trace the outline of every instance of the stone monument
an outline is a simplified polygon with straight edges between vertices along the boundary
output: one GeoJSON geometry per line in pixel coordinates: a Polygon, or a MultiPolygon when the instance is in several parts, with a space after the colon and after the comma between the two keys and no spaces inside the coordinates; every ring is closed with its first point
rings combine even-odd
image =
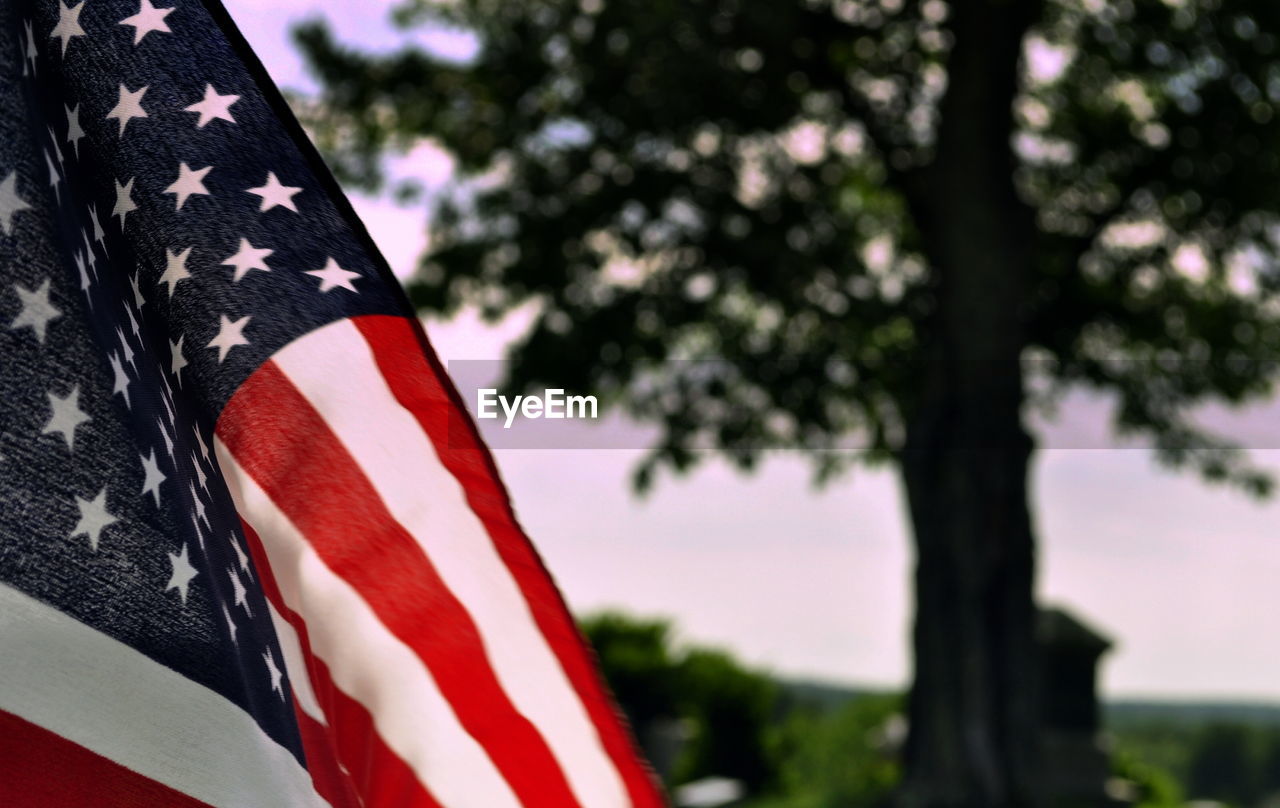
{"type": "Polygon", "coordinates": [[[1129,804],[1108,788],[1110,761],[1102,736],[1101,713],[1097,692],[1097,668],[1102,655],[1113,646],[1110,641],[1061,608],[1046,608],[1039,611],[1036,634],[1041,664],[1042,741],[1044,767],[1043,795],[1050,808],[1096,808],[1129,804]]]}

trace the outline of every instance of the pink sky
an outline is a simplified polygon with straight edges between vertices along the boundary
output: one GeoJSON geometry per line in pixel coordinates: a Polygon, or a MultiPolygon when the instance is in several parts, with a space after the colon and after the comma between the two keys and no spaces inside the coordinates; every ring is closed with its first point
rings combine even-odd
{"type": "MultiPolygon", "coordinates": [[[[748,660],[782,673],[864,683],[901,685],[908,674],[909,552],[898,487],[891,474],[858,473],[821,493],[810,490],[804,459],[794,455],[774,457],[752,478],[743,478],[716,461],[683,481],[664,480],[647,501],[630,497],[626,481],[636,453],[619,451],[502,451],[496,456],[521,517],[574,608],[583,611],[609,606],[674,617],[687,639],[723,645],[748,660]]],[[[1038,526],[1042,537],[1040,593],[1048,600],[1068,605],[1116,638],[1119,646],[1103,668],[1107,693],[1280,699],[1280,503],[1259,503],[1158,470],[1142,449],[1051,449],[1041,453],[1034,478],[1038,526]]],[[[372,47],[391,47],[404,40],[374,10],[391,4],[372,0],[322,3],[317,0],[227,0],[226,4],[280,85],[302,89],[312,86],[286,36],[290,22],[320,13],[328,17],[342,39],[372,47]]],[[[422,212],[357,197],[356,206],[397,272],[406,272],[421,247],[422,212]]],[[[496,359],[519,324],[491,330],[465,315],[453,323],[428,323],[428,330],[444,359],[496,359]]],[[[1074,433],[1100,431],[1100,405],[1080,397],[1064,409],[1074,433]]],[[[439,177],[439,161],[421,160],[415,168],[439,177]]],[[[1063,426],[1049,432],[1065,443],[1063,426]]]]}

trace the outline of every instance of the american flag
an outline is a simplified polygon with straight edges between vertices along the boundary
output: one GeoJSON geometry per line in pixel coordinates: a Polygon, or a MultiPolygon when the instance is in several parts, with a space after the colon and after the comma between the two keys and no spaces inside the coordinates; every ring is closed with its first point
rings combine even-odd
{"type": "Polygon", "coordinates": [[[517,523],[490,456],[472,429],[453,430],[462,407],[388,268],[263,70],[216,0],[0,0],[0,616],[0,806],[393,806],[606,808],[663,804],[552,581],[517,523]]]}

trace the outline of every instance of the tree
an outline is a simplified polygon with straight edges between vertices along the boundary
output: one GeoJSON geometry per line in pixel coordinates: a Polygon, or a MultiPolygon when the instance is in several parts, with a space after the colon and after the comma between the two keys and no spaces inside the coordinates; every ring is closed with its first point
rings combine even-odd
{"type": "Polygon", "coordinates": [[[779,760],[779,799],[775,802],[765,801],[761,807],[775,805],[779,808],[878,808],[884,805],[900,777],[899,764],[892,748],[894,722],[901,719],[901,700],[897,695],[861,694],[842,705],[825,711],[800,708],[790,712],[775,733],[774,754],[779,760]]]}
{"type": "Polygon", "coordinates": [[[698,647],[673,647],[670,624],[663,620],[642,620],[609,611],[583,619],[581,626],[597,655],[602,672],[635,730],[644,738],[659,720],[682,720],[692,732],[668,774],[673,784],[711,776],[739,778],[753,793],[772,783],[775,768],[767,753],[767,735],[777,699],[777,685],[764,674],[748,669],[721,651],[698,647]]]}
{"type": "Polygon", "coordinates": [[[678,673],[680,702],[697,727],[679,776],[686,781],[708,776],[725,776],[740,780],[752,793],[771,783],[775,773],[765,749],[767,728],[773,713],[777,689],[774,683],[762,674],[745,669],[725,652],[694,647],[684,654],[678,673]]]}
{"type": "Polygon", "coordinates": [[[1112,757],[1113,775],[1132,785],[1134,792],[1134,803],[1137,808],[1177,808],[1186,804],[1177,781],[1168,772],[1150,764],[1124,748],[1114,751],[1112,757]]]}
{"type": "Polygon", "coordinates": [[[808,447],[821,482],[857,463],[895,462],[904,485],[917,550],[914,663],[904,805],[1005,807],[1035,804],[1038,765],[1033,626],[1034,532],[1027,494],[1032,447],[1025,412],[1083,384],[1114,398],[1116,431],[1149,438],[1161,460],[1261,493],[1268,483],[1226,439],[1200,428],[1190,414],[1203,401],[1240,402],[1270,390],[1277,339],[1276,274],[1280,68],[1276,55],[1280,6],[1261,0],[616,0],[408,0],[395,14],[403,26],[443,26],[471,30],[482,45],[474,59],[451,62],[420,49],[373,55],[342,48],[320,23],[297,34],[324,91],[302,111],[343,180],[376,188],[381,154],[431,138],[457,158],[459,183],[430,210],[431,247],[409,292],[420,308],[447,312],[467,302],[494,317],[531,298],[539,302],[537,322],[511,353],[509,387],[587,390],[664,430],[637,477],[643,487],[660,467],[685,471],[711,446],[748,469],[773,447],[808,447]]]}
{"type": "Polygon", "coordinates": [[[613,611],[590,616],[581,621],[581,629],[595,651],[598,663],[617,702],[635,731],[642,732],[656,720],[675,717],[678,694],[677,661],[673,658],[670,624],[662,620],[638,620],[613,611]]]}
{"type": "Polygon", "coordinates": [[[1251,804],[1261,797],[1258,790],[1256,741],[1259,733],[1246,726],[1236,724],[1214,723],[1204,728],[1197,739],[1189,764],[1187,790],[1192,797],[1222,799],[1237,804],[1251,804]]]}

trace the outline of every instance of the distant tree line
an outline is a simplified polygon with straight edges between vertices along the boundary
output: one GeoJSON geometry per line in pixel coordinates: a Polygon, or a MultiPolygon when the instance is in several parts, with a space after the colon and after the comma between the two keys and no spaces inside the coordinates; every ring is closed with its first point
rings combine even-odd
{"type": "MultiPolygon", "coordinates": [[[[900,781],[904,704],[901,695],[779,680],[765,671],[753,670],[724,651],[679,642],[671,622],[609,612],[586,617],[581,624],[600,661],[606,679],[648,753],[663,764],[663,776],[669,788],[711,776],[738,778],[750,794],[743,808],[880,808],[900,781]],[[652,748],[666,741],[666,751],[652,748]]],[[[1136,808],[1181,808],[1187,800],[1215,800],[1237,808],[1272,806],[1280,795],[1280,712],[1246,705],[1120,704],[1107,709],[1107,728],[1113,749],[1114,775],[1128,783],[1136,808]]]]}
{"type": "Polygon", "coordinates": [[[1179,721],[1172,717],[1165,720],[1150,720],[1131,726],[1119,727],[1116,731],[1117,742],[1122,748],[1168,772],[1181,784],[1187,798],[1213,800],[1244,808],[1272,804],[1280,795],[1280,726],[1214,720],[1206,723],[1179,721]]]}
{"type": "Polygon", "coordinates": [[[894,749],[893,726],[901,721],[902,699],[895,694],[867,694],[856,698],[828,699],[803,688],[793,688],[760,671],[751,670],[723,651],[676,643],[669,621],[636,619],[612,612],[583,619],[582,627],[598,655],[602,669],[618,701],[670,787],[713,775],[741,780],[751,797],[747,808],[853,808],[880,805],[900,779],[900,767],[894,749]],[[682,734],[676,756],[669,760],[670,749],[656,748],[682,734]]]}

